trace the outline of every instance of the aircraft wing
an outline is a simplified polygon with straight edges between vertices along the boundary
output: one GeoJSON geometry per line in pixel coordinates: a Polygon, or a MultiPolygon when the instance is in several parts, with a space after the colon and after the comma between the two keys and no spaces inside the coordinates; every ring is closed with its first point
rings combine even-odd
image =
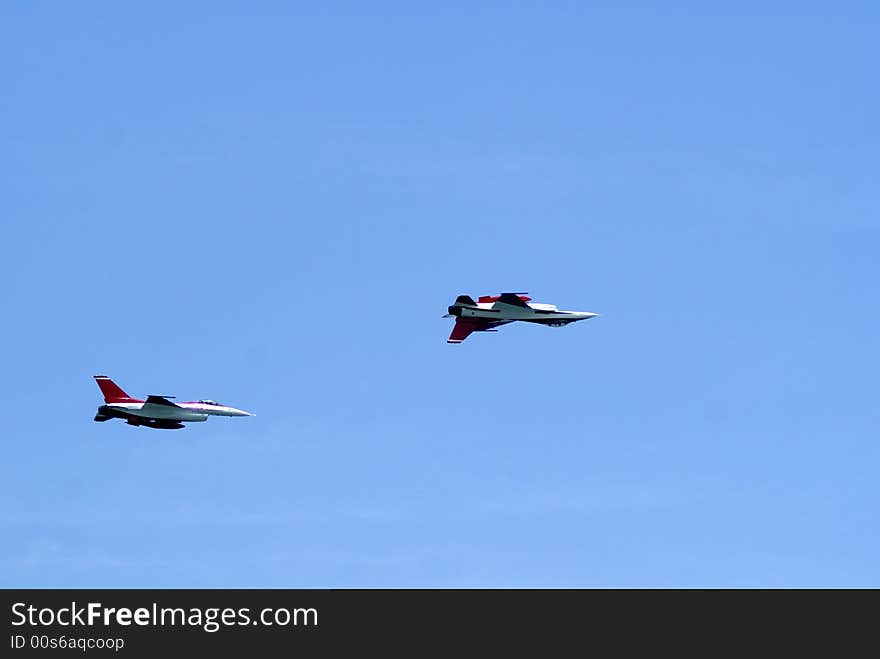
{"type": "Polygon", "coordinates": [[[502,310],[506,306],[511,306],[530,309],[529,305],[516,294],[508,293],[503,293],[498,297],[497,301],[493,304],[492,309],[502,310]]]}
{"type": "Polygon", "coordinates": [[[168,407],[175,408],[181,407],[168,400],[170,397],[165,396],[149,395],[141,408],[140,413],[147,414],[152,410],[160,413],[164,411],[167,411],[168,407]]]}

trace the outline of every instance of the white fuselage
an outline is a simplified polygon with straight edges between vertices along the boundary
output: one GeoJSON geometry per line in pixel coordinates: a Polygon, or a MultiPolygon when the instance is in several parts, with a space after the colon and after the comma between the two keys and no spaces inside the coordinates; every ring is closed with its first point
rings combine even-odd
{"type": "Polygon", "coordinates": [[[493,303],[479,303],[475,306],[460,306],[460,316],[500,321],[505,320],[515,321],[520,320],[530,321],[545,320],[558,320],[566,322],[592,318],[600,314],[590,312],[564,311],[558,310],[555,304],[528,303],[528,307],[521,307],[508,304],[500,305],[493,303]]]}
{"type": "Polygon", "coordinates": [[[205,421],[210,416],[225,416],[240,417],[254,415],[239,409],[221,405],[213,405],[195,402],[177,403],[173,406],[149,405],[149,412],[143,412],[144,402],[134,403],[105,403],[106,407],[122,411],[130,415],[147,418],[178,421],[195,422],[205,421]]]}

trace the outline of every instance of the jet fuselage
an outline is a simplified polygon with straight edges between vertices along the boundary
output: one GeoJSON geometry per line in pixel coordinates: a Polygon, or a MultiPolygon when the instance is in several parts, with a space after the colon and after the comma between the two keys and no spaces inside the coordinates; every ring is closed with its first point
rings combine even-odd
{"type": "Polygon", "coordinates": [[[561,327],[577,321],[593,318],[600,315],[592,312],[559,310],[555,304],[530,303],[531,298],[524,294],[512,293],[502,293],[501,295],[480,297],[476,302],[467,295],[459,295],[454,304],[448,307],[447,317],[455,317],[456,321],[447,342],[455,344],[463,342],[472,332],[496,331],[497,327],[518,321],[546,325],[552,327],[561,327]]]}
{"type": "Polygon", "coordinates": [[[483,319],[490,321],[520,321],[544,324],[551,326],[561,326],[574,321],[587,319],[595,317],[600,314],[590,312],[568,311],[558,310],[557,305],[540,303],[528,303],[527,307],[508,305],[499,305],[495,303],[478,303],[474,306],[454,305],[447,308],[450,316],[483,319]]]}
{"type": "Polygon", "coordinates": [[[104,396],[104,404],[99,407],[94,420],[100,422],[115,418],[121,418],[131,425],[167,429],[178,429],[183,427],[183,422],[203,422],[210,416],[226,416],[233,417],[254,416],[251,413],[207,399],[197,401],[177,403],[171,401],[169,396],[148,396],[146,400],[131,397],[106,376],[94,376],[104,396]]]}

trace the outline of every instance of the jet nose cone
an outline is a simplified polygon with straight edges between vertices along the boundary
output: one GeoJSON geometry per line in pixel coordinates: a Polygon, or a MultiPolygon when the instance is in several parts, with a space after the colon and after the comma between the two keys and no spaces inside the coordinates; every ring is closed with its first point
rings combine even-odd
{"type": "Polygon", "coordinates": [[[242,410],[234,408],[231,408],[231,416],[239,416],[246,417],[255,416],[255,414],[242,410]]]}

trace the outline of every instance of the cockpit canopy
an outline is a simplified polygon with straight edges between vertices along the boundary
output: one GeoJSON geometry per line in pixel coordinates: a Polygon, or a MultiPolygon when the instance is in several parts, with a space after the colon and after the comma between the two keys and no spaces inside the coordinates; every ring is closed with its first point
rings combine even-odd
{"type": "Polygon", "coordinates": [[[221,404],[213,400],[209,399],[198,400],[199,403],[208,405],[217,406],[222,406],[221,404]]]}

